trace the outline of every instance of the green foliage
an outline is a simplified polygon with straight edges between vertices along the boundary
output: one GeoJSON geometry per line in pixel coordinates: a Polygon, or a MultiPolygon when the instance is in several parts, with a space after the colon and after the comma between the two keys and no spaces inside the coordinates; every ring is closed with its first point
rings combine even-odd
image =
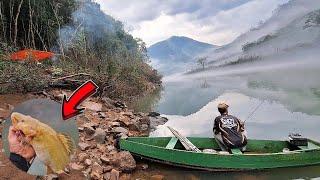
{"type": "Polygon", "coordinates": [[[43,75],[39,76],[40,74],[44,74],[44,69],[46,68],[42,65],[38,65],[33,63],[17,63],[6,61],[0,61],[0,93],[17,92],[21,93],[34,91],[32,92],[35,92],[40,91],[48,86],[50,80],[49,77],[43,75]]]}
{"type": "Polygon", "coordinates": [[[56,45],[56,41],[58,36],[58,28],[70,22],[72,12],[74,11],[76,4],[74,0],[8,0],[0,2],[0,37],[8,43],[13,46],[22,48],[26,48],[49,49],[56,45]],[[17,17],[17,27],[15,27],[15,21],[17,17]],[[18,32],[15,35],[15,29],[18,32]],[[19,4],[22,3],[20,8],[19,4]]]}

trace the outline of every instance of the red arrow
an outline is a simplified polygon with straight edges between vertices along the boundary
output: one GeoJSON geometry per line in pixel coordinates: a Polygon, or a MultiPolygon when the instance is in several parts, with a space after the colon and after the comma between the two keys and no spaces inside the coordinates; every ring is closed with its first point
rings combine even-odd
{"type": "Polygon", "coordinates": [[[67,99],[66,95],[64,95],[62,107],[62,116],[64,120],[66,120],[77,115],[81,113],[84,108],[82,108],[78,109],[77,106],[87,98],[97,92],[98,87],[92,80],[88,81],[82,85],[76,90],[75,90],[71,96],[67,101],[67,99]]]}

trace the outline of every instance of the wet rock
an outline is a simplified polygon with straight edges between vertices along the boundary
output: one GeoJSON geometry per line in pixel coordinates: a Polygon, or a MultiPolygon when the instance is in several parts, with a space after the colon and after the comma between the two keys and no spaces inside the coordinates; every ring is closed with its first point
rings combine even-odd
{"type": "Polygon", "coordinates": [[[122,151],[115,155],[117,157],[114,159],[114,163],[119,169],[120,170],[124,172],[130,172],[136,168],[136,162],[133,157],[130,153],[131,152],[126,151],[122,151]]]}
{"type": "Polygon", "coordinates": [[[119,178],[120,172],[114,169],[112,169],[110,175],[110,180],[119,180],[119,178]]]}
{"type": "Polygon", "coordinates": [[[156,117],[161,115],[157,112],[149,112],[148,116],[152,117],[156,117]]]}
{"type": "Polygon", "coordinates": [[[159,116],[155,117],[150,117],[150,128],[151,130],[155,130],[157,126],[165,124],[168,120],[167,118],[159,116]]]}
{"type": "Polygon", "coordinates": [[[85,168],[83,167],[85,166],[80,165],[76,163],[71,163],[70,166],[71,169],[79,171],[85,168]]]}
{"type": "Polygon", "coordinates": [[[117,127],[113,128],[112,132],[117,133],[129,134],[128,133],[128,129],[121,127],[117,127]]]}
{"type": "Polygon", "coordinates": [[[85,150],[89,149],[90,145],[86,143],[82,142],[78,143],[78,145],[82,151],[86,151],[85,150]]]}
{"type": "Polygon", "coordinates": [[[151,180],[164,180],[164,176],[162,175],[153,175],[152,177],[151,175],[151,180]]]}
{"type": "Polygon", "coordinates": [[[93,136],[94,140],[98,143],[103,144],[105,141],[106,136],[106,132],[102,129],[101,128],[97,128],[94,135],[93,136]]]}
{"type": "Polygon", "coordinates": [[[145,124],[150,125],[150,118],[148,117],[142,117],[144,118],[140,118],[139,121],[140,124],[145,124]]]}

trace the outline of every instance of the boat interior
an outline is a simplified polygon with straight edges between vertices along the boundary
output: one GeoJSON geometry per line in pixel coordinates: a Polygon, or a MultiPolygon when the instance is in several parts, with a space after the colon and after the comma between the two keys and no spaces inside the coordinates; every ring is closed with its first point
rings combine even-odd
{"type": "MultiPolygon", "coordinates": [[[[294,151],[303,151],[316,149],[320,149],[320,144],[312,140],[308,140],[307,145],[300,146],[291,144],[289,141],[264,140],[263,140],[249,140],[245,151],[240,151],[240,149],[232,149],[231,152],[233,154],[255,154],[278,153],[288,153],[294,151]]],[[[132,141],[143,144],[148,144],[148,145],[160,147],[168,149],[185,150],[183,144],[175,137],[139,137],[135,138],[129,138],[128,141],[132,141]]],[[[189,137],[188,136],[188,140],[199,149],[202,151],[207,150],[213,150],[216,152],[220,152],[221,150],[214,138],[189,137]]]]}

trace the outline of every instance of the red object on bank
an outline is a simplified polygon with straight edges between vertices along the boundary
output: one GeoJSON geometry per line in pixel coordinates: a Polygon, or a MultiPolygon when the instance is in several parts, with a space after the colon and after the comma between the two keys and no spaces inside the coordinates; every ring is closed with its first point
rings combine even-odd
{"type": "Polygon", "coordinates": [[[35,61],[39,62],[50,58],[54,56],[54,53],[45,51],[34,50],[30,49],[25,49],[27,50],[22,50],[15,53],[11,54],[10,59],[14,61],[27,61],[27,60],[31,61],[35,61]]]}

